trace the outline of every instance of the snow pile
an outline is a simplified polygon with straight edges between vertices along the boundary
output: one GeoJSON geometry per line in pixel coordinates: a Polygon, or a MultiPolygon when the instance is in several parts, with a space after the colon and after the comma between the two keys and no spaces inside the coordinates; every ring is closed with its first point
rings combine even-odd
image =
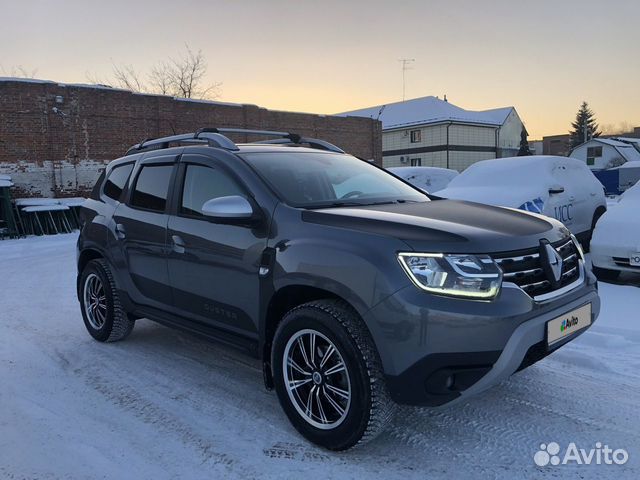
{"type": "Polygon", "coordinates": [[[450,181],[458,175],[458,171],[443,168],[433,167],[394,167],[386,169],[417,187],[429,193],[433,193],[446,188],[450,181]]]}

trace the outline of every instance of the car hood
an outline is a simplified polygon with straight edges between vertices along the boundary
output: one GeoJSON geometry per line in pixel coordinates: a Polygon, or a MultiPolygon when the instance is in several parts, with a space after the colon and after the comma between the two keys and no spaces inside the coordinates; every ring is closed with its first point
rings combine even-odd
{"type": "Polygon", "coordinates": [[[524,212],[464,201],[446,200],[435,200],[430,202],[412,203],[403,203],[356,207],[347,207],[303,211],[304,221],[394,237],[403,241],[416,251],[464,253],[482,253],[501,252],[536,247],[543,238],[553,242],[564,238],[570,234],[563,225],[552,219],[524,212]]]}

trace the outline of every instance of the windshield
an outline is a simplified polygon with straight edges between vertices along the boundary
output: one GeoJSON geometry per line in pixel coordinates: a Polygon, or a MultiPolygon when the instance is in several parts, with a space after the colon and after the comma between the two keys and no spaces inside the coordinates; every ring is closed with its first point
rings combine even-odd
{"type": "Polygon", "coordinates": [[[421,202],[429,201],[428,197],[382,170],[366,162],[349,155],[324,153],[294,152],[252,153],[242,155],[258,172],[269,185],[277,192],[286,203],[294,207],[315,208],[355,205],[367,205],[384,203],[421,202]]]}

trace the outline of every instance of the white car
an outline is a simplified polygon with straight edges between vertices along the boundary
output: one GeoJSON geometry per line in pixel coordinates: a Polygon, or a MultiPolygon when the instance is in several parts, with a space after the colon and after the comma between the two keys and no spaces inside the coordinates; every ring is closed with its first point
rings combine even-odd
{"type": "Polygon", "coordinates": [[[640,182],[626,190],[616,205],[611,207],[599,220],[593,233],[591,244],[591,256],[594,274],[603,280],[615,280],[622,271],[626,271],[640,273],[640,217],[638,213],[640,209],[640,182]]]}
{"type": "Polygon", "coordinates": [[[552,217],[562,222],[581,242],[587,248],[595,225],[601,215],[606,211],[607,205],[603,187],[583,161],[571,158],[555,156],[525,156],[481,161],[472,165],[451,181],[447,188],[438,192],[438,196],[447,198],[465,200],[494,205],[515,208],[552,217]]]}
{"type": "Polygon", "coordinates": [[[457,171],[444,168],[432,167],[395,167],[387,168],[387,170],[417,187],[429,193],[433,193],[446,188],[450,181],[458,175],[457,171]]]}

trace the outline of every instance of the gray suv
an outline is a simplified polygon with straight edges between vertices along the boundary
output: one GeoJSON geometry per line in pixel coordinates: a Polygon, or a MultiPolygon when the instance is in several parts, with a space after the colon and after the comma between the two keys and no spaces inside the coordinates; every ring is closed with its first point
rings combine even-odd
{"type": "Polygon", "coordinates": [[[562,224],[549,218],[510,209],[431,197],[397,177],[326,142],[289,133],[208,128],[192,133],[141,142],[109,164],[81,211],[82,228],[78,243],[78,296],[85,325],[95,340],[111,342],[126,338],[138,318],[146,318],[242,348],[262,360],[266,388],[275,389],[283,409],[295,428],[310,441],[332,450],[343,450],[375,437],[391,419],[396,404],[440,406],[464,400],[536,362],[586,330],[597,317],[600,307],[596,279],[585,265],[580,245],[562,224]],[[227,135],[239,133],[250,137],[271,139],[236,145],[227,135]]]}

